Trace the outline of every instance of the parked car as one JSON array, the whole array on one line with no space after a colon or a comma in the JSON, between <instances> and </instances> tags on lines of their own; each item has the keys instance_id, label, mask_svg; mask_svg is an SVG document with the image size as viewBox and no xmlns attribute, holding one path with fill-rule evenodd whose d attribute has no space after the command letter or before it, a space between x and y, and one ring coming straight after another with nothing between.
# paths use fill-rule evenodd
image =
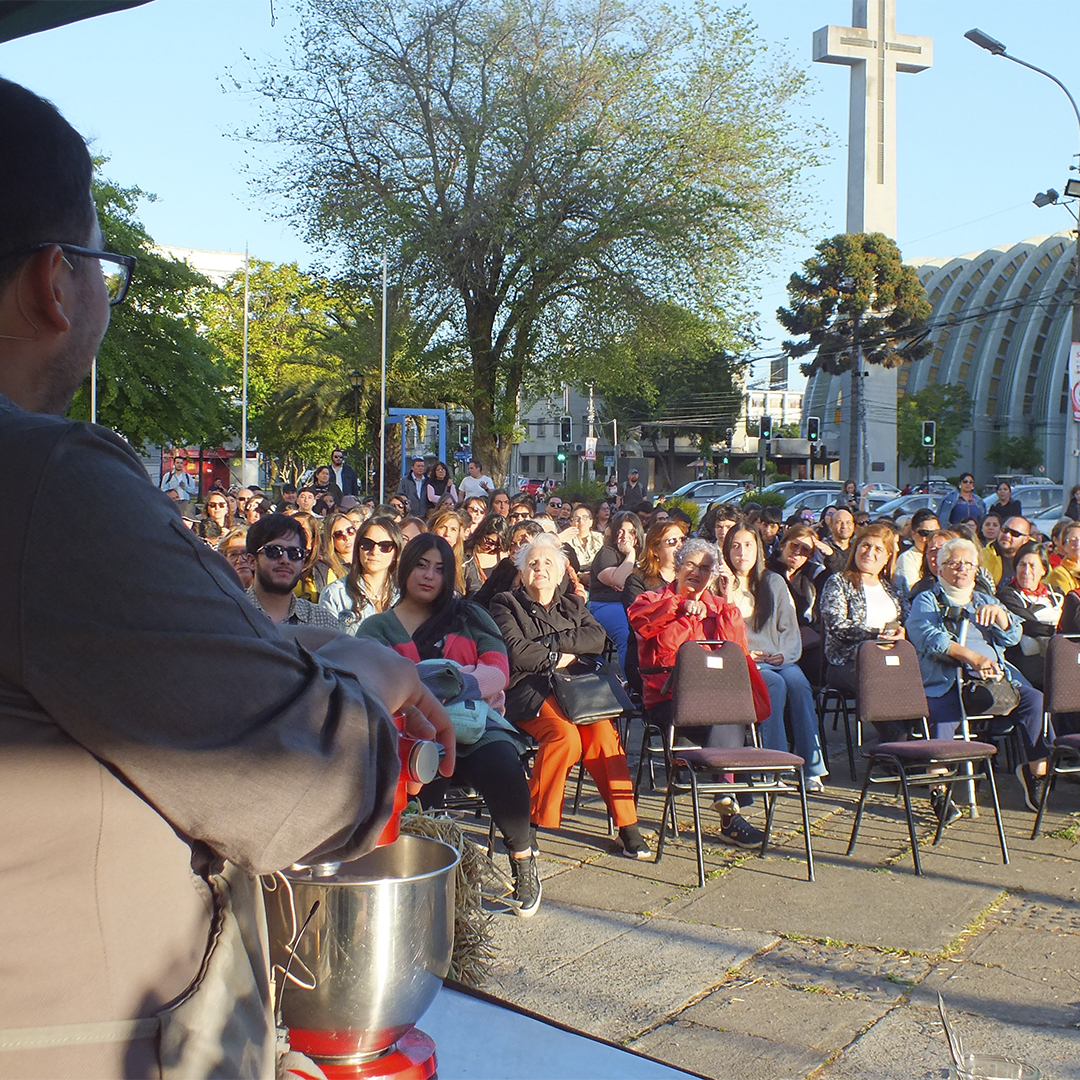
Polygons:
<instances>
[{"instance_id":1,"label":"parked car","mask_svg":"<svg viewBox=\"0 0 1080 1080\"><path fill-rule=\"evenodd\" d=\"M1020 502L1024 516L1030 520L1035 517L1041 517L1055 507L1064 505L1065 495L1063 486L1059 484L1029 484L1012 488L1012 497Z\"/></svg>"},{"instance_id":2,"label":"parked car","mask_svg":"<svg viewBox=\"0 0 1080 1080\"><path fill-rule=\"evenodd\" d=\"M1064 503L1059 503L1035 517L1029 519L1034 529L1036 529L1049 541L1051 532L1055 524L1064 517Z\"/></svg>"},{"instance_id":3,"label":"parked car","mask_svg":"<svg viewBox=\"0 0 1080 1080\"><path fill-rule=\"evenodd\" d=\"M813 511L816 517L820 517L821 511L828 506L836 504L839 494L837 488L822 488L797 492L788 499L784 509L785 518L798 511L808 510Z\"/></svg>"},{"instance_id":4,"label":"parked car","mask_svg":"<svg viewBox=\"0 0 1080 1080\"><path fill-rule=\"evenodd\" d=\"M790 480L775 482L762 489L767 492L779 492L789 499L796 494L801 492L825 490L839 493L843 489L843 484L837 481L819 480Z\"/></svg>"},{"instance_id":5,"label":"parked car","mask_svg":"<svg viewBox=\"0 0 1080 1080\"><path fill-rule=\"evenodd\" d=\"M936 493L917 493L899 497L887 501L875 508L874 513L878 516L888 516L895 519L901 516L909 516L921 509L931 509L936 510L943 496Z\"/></svg>"},{"instance_id":6,"label":"parked car","mask_svg":"<svg viewBox=\"0 0 1080 1080\"><path fill-rule=\"evenodd\" d=\"M741 494L743 490L742 483L730 480L708 479L688 482L669 495L657 496L656 501L661 502L667 499L675 497L691 499L704 508L732 493Z\"/></svg>"}]
</instances>

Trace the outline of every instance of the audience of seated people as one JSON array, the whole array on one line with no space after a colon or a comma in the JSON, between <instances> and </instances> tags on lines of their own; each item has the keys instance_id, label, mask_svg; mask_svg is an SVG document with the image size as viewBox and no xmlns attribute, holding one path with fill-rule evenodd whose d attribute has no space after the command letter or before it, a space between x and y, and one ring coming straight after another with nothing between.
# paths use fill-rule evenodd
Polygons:
<instances>
[{"instance_id":1,"label":"audience of seated people","mask_svg":"<svg viewBox=\"0 0 1080 1080\"><path fill-rule=\"evenodd\" d=\"M466 496L439 462L426 471L427 518L409 517L409 499L397 493L381 508L370 498L341 496L322 466L302 486L282 485L276 497L257 488L210 487L201 509L179 507L189 528L226 557L258 606L272 618L312 621L354 634L406 629L398 650L427 622L483 626L508 652L508 722L542 744L530 795L528 826L558 828L565 776L583 754L614 820L627 855L645 857L622 748L611 724L578 728L560 715L536 661L545 632L561 634L558 664L607 649L651 720L666 725L671 696L656 668L669 667L682 640L733 639L746 650L759 683L763 744L804 756L809 790L821 792L827 775L818 739L814 690L825 685L853 696L857 647L864 641L910 638L919 654L933 736L950 737L961 718L956 674L1006 676L1019 687L1019 705L989 730L1018 729L1025 753L1017 774L1028 806L1038 805L1048 752L1041 697L1048 643L1055 633L1080 634L1080 522L1065 518L1044 538L1024 515L1006 483L988 506L975 495L970 473L938 510L924 509L899 522L869 518L865 498L839 498L817 520L807 511L794 513L785 529L774 508L714 503L695 525L681 508L639 502L613 511L610 500L592 503L560 489L510 497L504 489ZM762 837L730 799L717 804L723 841L754 848ZM516 861L528 860L536 844L524 836L522 808L498 806L500 825ZM421 576L446 576L436 598L402 595L399 579ZM518 875L522 913L534 911L540 891L531 865ZM459 779L480 789L489 776L464 767ZM906 725L880 725L880 738L907 738ZM425 657L446 645L423 630ZM1060 719L1063 730L1080 729L1080 714ZM935 791L931 800L940 817L946 800ZM708 738L743 737L719 727ZM401 554L422 540L405 565Z\"/></svg>"}]
</instances>

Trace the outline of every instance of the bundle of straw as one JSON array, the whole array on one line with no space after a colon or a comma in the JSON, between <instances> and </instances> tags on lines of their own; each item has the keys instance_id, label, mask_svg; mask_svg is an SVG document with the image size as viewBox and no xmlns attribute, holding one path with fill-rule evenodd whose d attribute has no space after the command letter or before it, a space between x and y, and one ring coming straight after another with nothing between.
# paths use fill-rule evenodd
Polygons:
<instances>
[{"instance_id":1,"label":"bundle of straw","mask_svg":"<svg viewBox=\"0 0 1080 1080\"><path fill-rule=\"evenodd\" d=\"M492 921L493 915L484 908L483 879L493 869L485 851L467 838L456 821L443 814L434 814L420 810L413 804L401 815L401 832L442 840L460 853L460 859L456 870L454 940L449 977L472 987L481 988L490 980L492 962L496 955L492 942L493 932Z\"/></svg>"}]
</instances>

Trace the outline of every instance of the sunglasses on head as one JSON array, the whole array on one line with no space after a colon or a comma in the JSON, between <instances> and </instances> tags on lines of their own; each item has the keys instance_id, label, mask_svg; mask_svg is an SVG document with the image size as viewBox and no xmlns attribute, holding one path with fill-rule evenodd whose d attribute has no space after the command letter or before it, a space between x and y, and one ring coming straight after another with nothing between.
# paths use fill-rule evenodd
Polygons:
<instances>
[{"instance_id":1,"label":"sunglasses on head","mask_svg":"<svg viewBox=\"0 0 1080 1080\"><path fill-rule=\"evenodd\" d=\"M367 553L371 553L377 548L381 553L388 554L396 549L396 545L393 540L378 541L374 540L369 537L363 537L358 542L360 549Z\"/></svg>"},{"instance_id":2,"label":"sunglasses on head","mask_svg":"<svg viewBox=\"0 0 1080 1080\"><path fill-rule=\"evenodd\" d=\"M335 531L332 535L335 540L343 539L349 537L354 536L356 532L356 526L350 526L342 531Z\"/></svg>"},{"instance_id":3,"label":"sunglasses on head","mask_svg":"<svg viewBox=\"0 0 1080 1080\"><path fill-rule=\"evenodd\" d=\"M278 560L286 556L290 562L302 562L306 556L305 548L294 546L285 546L278 544L267 544L260 548L257 553L262 555L271 560Z\"/></svg>"}]
</instances>

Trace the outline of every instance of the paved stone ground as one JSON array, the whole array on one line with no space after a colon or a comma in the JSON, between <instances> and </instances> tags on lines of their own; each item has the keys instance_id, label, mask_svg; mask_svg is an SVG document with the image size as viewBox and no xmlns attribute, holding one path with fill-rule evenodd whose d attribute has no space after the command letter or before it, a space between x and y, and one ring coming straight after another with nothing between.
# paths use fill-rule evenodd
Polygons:
<instances>
[{"instance_id":1,"label":"paved stone ground","mask_svg":"<svg viewBox=\"0 0 1080 1080\"><path fill-rule=\"evenodd\" d=\"M488 990L528 1008L704 1076L756 1080L947 1077L948 1053L936 1005L940 990L968 1049L1016 1056L1039 1066L1044 1078L1080 1078L1080 787L1059 781L1039 839L1028 840L1033 821L1012 775L998 774L1011 865L1003 867L992 813L984 796L979 817L955 823L937 848L930 847L935 821L924 798L918 814L924 877L915 878L902 806L881 794L870 804L853 857L845 856L858 790L848 782L842 736L830 745L834 773L826 794L810 799L816 882L807 882L798 801L783 799L774 824L774 843L765 859L725 847L716 840L717 817L704 812L707 884L698 889L693 839L688 833L667 844L661 863L629 861L614 850L596 788L586 781L580 813L572 817L569 797L562 831L540 834L545 902L531 921L500 914L495 921L499 954ZM663 793L644 790L638 808L645 831L657 829ZM761 805L746 812L751 822L762 824Z\"/></svg>"}]
</instances>

